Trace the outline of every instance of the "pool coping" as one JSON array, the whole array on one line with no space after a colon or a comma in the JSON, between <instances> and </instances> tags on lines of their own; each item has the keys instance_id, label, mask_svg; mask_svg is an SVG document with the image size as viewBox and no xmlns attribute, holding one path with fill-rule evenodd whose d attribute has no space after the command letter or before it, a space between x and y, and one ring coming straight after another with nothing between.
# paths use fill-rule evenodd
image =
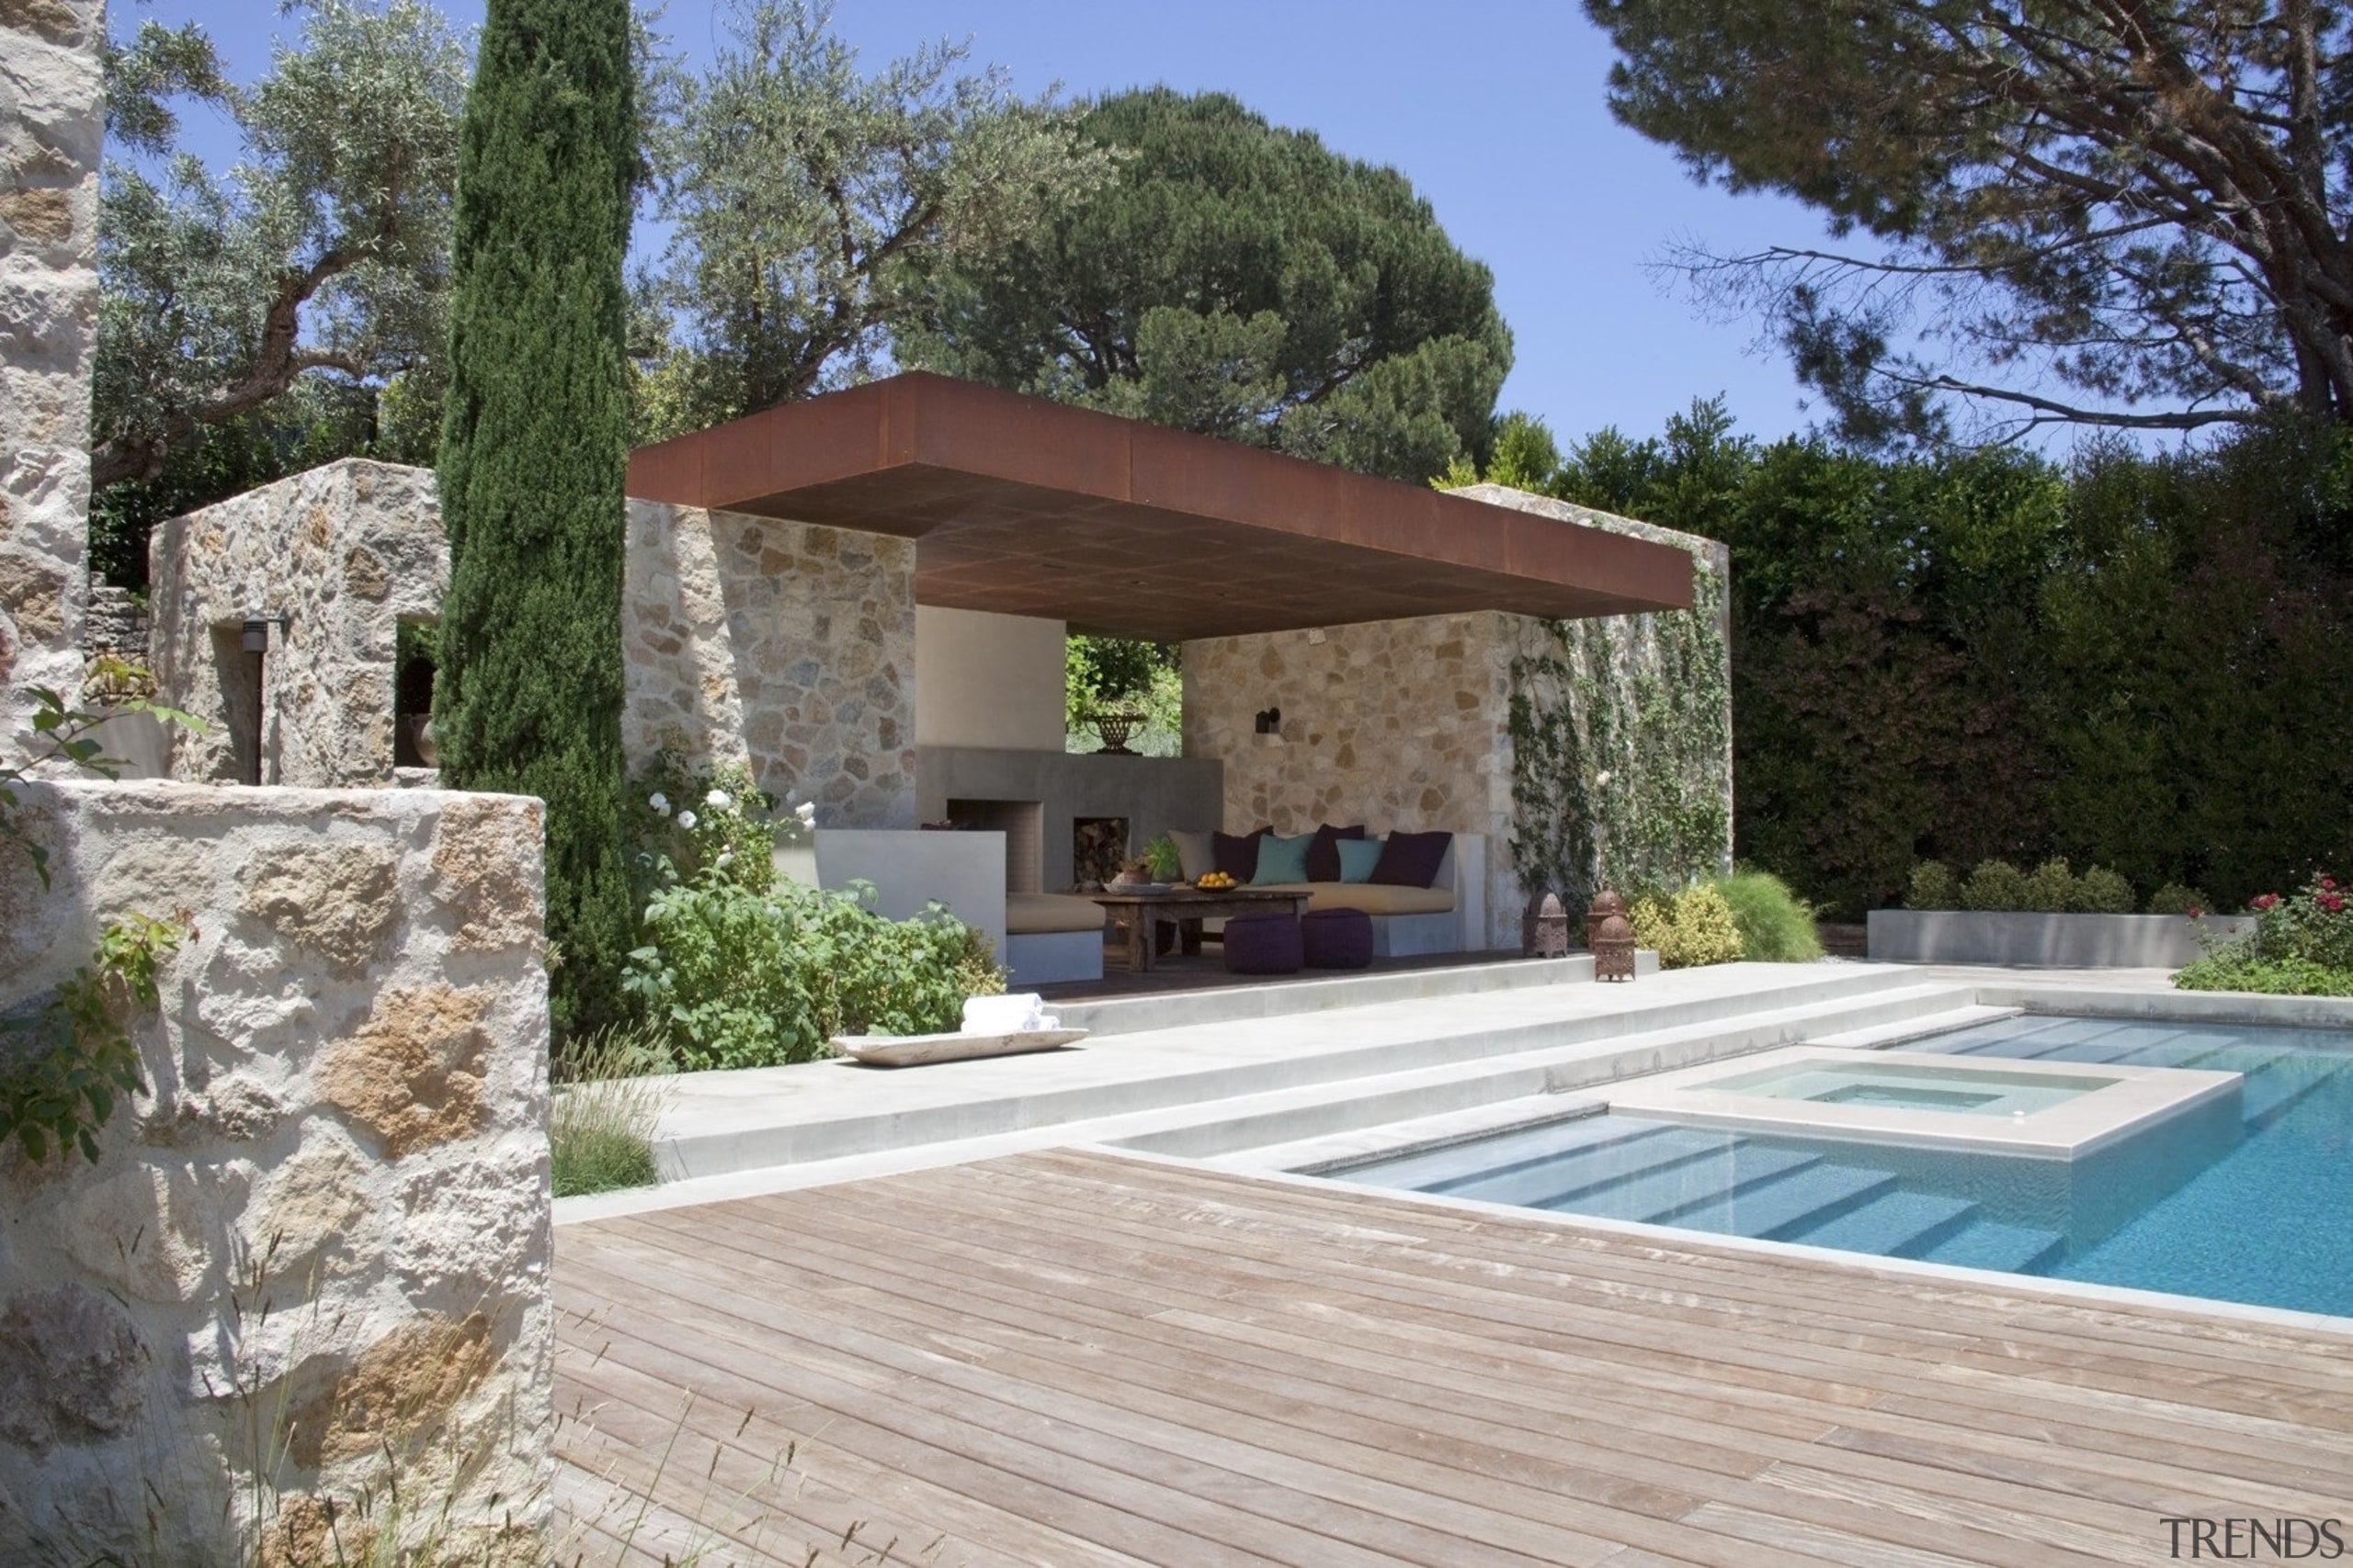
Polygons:
<instances>
[{"instance_id":1,"label":"pool coping","mask_svg":"<svg viewBox=\"0 0 2353 1568\"><path fill-rule=\"evenodd\" d=\"M1804 1044L1636 1078L1610 1086L1609 1111L1686 1126L1761 1136L1825 1138L1869 1145L1950 1150L2007 1157L2064 1161L2083 1158L2223 1097L2238 1096L2244 1077L2238 1073L2036 1061L2027 1066L2004 1059L1961 1059L1923 1051L1848 1049ZM2012 1119L1974 1114L1877 1105L1786 1099L1744 1091L1740 1085L1757 1076L1814 1064L1832 1069L1849 1064L1880 1064L1990 1077L2076 1079L2087 1086L2072 1098Z\"/></svg>"}]
</instances>

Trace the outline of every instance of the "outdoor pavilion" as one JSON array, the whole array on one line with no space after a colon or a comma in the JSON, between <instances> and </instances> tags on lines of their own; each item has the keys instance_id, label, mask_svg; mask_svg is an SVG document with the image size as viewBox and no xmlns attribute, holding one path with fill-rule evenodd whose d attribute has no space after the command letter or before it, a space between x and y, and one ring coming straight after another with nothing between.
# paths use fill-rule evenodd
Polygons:
<instances>
[{"instance_id":1,"label":"outdoor pavilion","mask_svg":"<svg viewBox=\"0 0 2353 1568\"><path fill-rule=\"evenodd\" d=\"M1454 832L1468 858L1456 946L1473 951L1517 944L1518 912L1506 848L1512 829L1508 722L1515 628L1531 623L1690 608L1695 599L1692 553L1638 524L1611 528L1381 478L916 371L777 408L639 450L629 467L630 494L674 517L723 517L751 549L749 520L914 545L915 820L949 819L1006 832L1006 892L1049 892L1091 875L1086 833L1102 824L1130 850L1164 828L1303 831L1322 821ZM1065 755L1063 644L1066 630L1182 644L1187 676L1182 759Z\"/></svg>"}]
</instances>

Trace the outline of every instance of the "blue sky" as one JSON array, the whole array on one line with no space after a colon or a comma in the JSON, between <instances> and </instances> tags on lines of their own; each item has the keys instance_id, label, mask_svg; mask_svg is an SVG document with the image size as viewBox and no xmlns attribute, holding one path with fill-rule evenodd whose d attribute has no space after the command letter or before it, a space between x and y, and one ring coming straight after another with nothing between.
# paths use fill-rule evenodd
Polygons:
<instances>
[{"instance_id":1,"label":"blue sky","mask_svg":"<svg viewBox=\"0 0 2353 1568\"><path fill-rule=\"evenodd\" d=\"M1820 240L1820 221L1793 202L1699 187L1665 151L1615 123L1603 102L1611 51L1574 3L1495 0L840 0L834 22L870 70L926 40L971 39L973 61L1004 64L1022 90L1086 95L1151 83L1228 91L1279 124L1313 130L1341 153L1401 169L1430 201L1455 243L1494 268L1500 308L1515 334L1517 361L1500 404L1541 415L1565 440L1612 424L1635 436L1653 434L1696 395L1724 394L1743 431L1771 437L1808 425L1798 386L1777 353L1753 351L1754 324L1711 322L1643 267L1678 239L1722 249ZM119 32L150 17L170 26L195 19L210 32L241 80L266 68L273 38L299 28L272 0L153 0L110 7ZM688 55L707 58L719 31L710 0L671 0L663 27ZM188 125L192 146L217 164L232 153L225 128L199 109ZM482 0L443 0L443 9L464 28L479 23Z\"/></svg>"}]
</instances>

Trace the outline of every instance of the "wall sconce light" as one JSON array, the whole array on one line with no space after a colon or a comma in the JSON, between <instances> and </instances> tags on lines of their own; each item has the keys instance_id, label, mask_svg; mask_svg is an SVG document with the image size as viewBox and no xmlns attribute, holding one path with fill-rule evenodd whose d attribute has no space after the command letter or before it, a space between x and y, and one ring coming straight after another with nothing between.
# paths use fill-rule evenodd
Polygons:
<instances>
[{"instance_id":1,"label":"wall sconce light","mask_svg":"<svg viewBox=\"0 0 2353 1568\"><path fill-rule=\"evenodd\" d=\"M1281 722L1281 715L1279 708L1270 707L1255 714L1255 726L1256 734L1265 735L1278 733Z\"/></svg>"},{"instance_id":2,"label":"wall sconce light","mask_svg":"<svg viewBox=\"0 0 2353 1568\"><path fill-rule=\"evenodd\" d=\"M256 614L244 617L242 629L242 647L244 652L251 653L266 653L269 645L269 627L277 625L281 640L287 635L290 626L290 612L280 611L275 615Z\"/></svg>"}]
</instances>

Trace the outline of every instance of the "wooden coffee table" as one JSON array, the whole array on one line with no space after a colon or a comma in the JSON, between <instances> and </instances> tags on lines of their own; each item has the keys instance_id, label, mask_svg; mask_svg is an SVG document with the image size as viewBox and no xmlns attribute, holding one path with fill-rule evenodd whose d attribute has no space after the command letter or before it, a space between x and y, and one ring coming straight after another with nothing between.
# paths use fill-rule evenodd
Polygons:
<instances>
[{"instance_id":1,"label":"wooden coffee table","mask_svg":"<svg viewBox=\"0 0 2353 1568\"><path fill-rule=\"evenodd\" d=\"M1128 971L1142 973L1153 969L1157 923L1165 920L1177 925L1181 952L1191 954L1199 952L1203 920L1279 911L1297 915L1304 913L1310 902L1308 893L1240 888L1207 892L1185 886L1160 892L1125 892L1108 890L1087 895L1125 928L1128 939Z\"/></svg>"}]
</instances>

